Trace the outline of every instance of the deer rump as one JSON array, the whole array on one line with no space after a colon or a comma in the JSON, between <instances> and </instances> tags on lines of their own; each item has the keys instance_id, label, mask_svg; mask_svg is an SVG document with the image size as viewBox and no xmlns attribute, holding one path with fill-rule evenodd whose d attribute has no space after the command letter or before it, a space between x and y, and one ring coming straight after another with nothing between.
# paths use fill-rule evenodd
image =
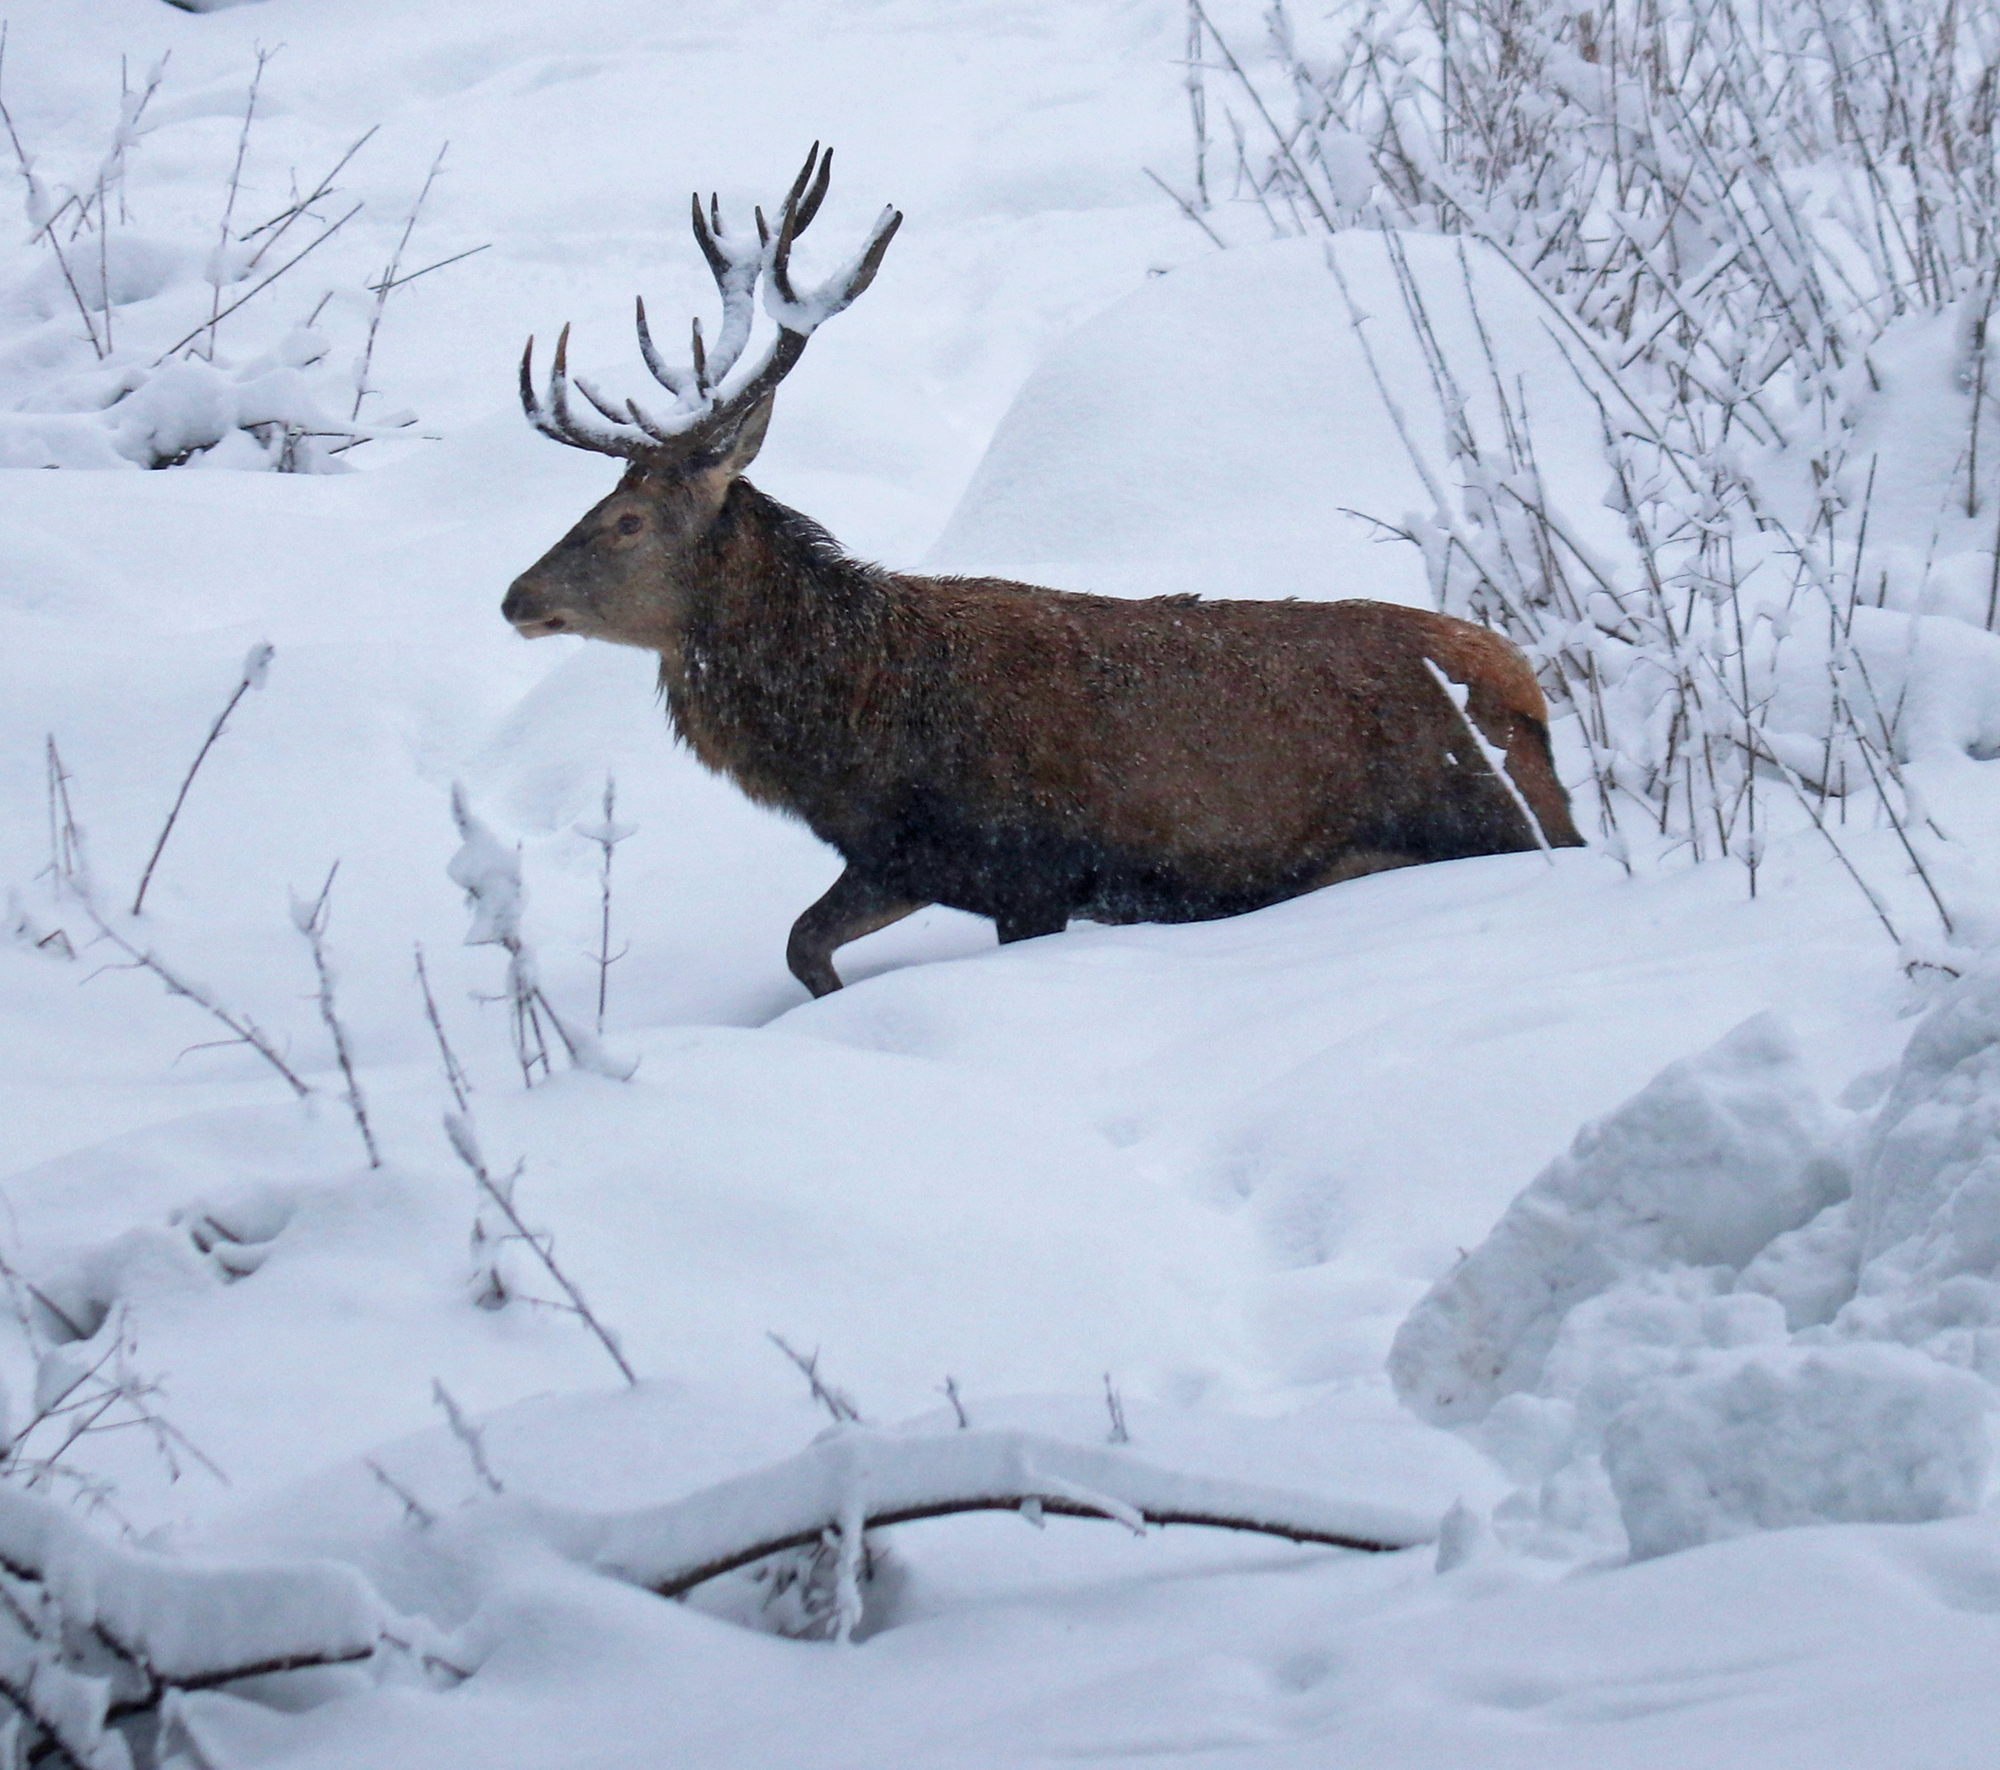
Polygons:
<instances>
[{"instance_id":1,"label":"deer rump","mask_svg":"<svg viewBox=\"0 0 2000 1770\"><path fill-rule=\"evenodd\" d=\"M1580 843L1550 761L1543 699L1524 658L1501 637L1449 618L1375 602L1208 602L1181 596L1132 601L984 580L921 580L869 573L834 630L690 633L688 651L706 665L667 689L677 726L699 756L761 800L794 812L848 861L850 892L908 907L933 902L995 919L1004 940L1060 930L1072 916L1110 923L1203 920L1242 913L1348 877L1408 864L1534 848L1540 839L1425 661L1471 689L1467 707L1553 846Z\"/></svg>"}]
</instances>

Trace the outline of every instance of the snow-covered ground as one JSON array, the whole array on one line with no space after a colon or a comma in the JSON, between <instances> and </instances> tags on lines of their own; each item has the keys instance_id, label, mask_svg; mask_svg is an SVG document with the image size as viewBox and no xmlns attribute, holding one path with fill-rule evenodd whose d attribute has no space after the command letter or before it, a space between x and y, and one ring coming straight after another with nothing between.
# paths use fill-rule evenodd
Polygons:
<instances>
[{"instance_id":1,"label":"snow-covered ground","mask_svg":"<svg viewBox=\"0 0 2000 1770\"><path fill-rule=\"evenodd\" d=\"M1220 924L1072 931L997 951L989 923L933 909L846 950L847 991L811 1004L783 966L785 930L838 865L804 830L756 809L672 745L642 653L516 638L497 613L504 587L610 485L612 464L536 437L514 403L519 343L574 320L576 360L608 387L638 387L628 303L643 290L660 336L714 299L684 221L689 186L770 205L815 136L838 151L819 265L892 199L907 217L875 287L821 333L783 392L755 480L868 557L1111 591L1426 598L1421 560L1346 512L1398 520L1423 498L1315 241L1213 248L1143 176L1186 163L1176 0L395 5L389 0L277 0L194 16L150 0L25 0L8 15L7 107L48 178L82 178L115 120L120 74L173 54L126 173L131 236L178 243L159 302L185 299L222 207L256 46L273 47L240 202L264 214L379 123L344 181L369 207L243 325L246 361L312 308L342 252L379 267L441 142L451 147L410 249L416 262L487 248L392 295L370 375L417 432L367 443L351 473L0 471L0 879L26 937L0 943L1 1246L72 1371L118 1336L200 1462L134 1429L88 1435L67 1456L112 1490L92 1529L189 1556L331 1556L363 1571L415 1641L471 1676L344 1670L261 1703L218 1691L186 1698L174 1747L206 1765L1015 1765L1091 1757L1269 1766L1979 1766L1999 1725L2000 1514L1982 1509L1999 1355L1991 1201L2000 1008L1969 954L2000 931L1993 900L2000 646L1954 622L1911 727L1969 980L1905 975L1867 902L1808 828L1775 839L1752 900L1740 865L1585 850L1473 860L1371 877ZM777 1638L747 1573L668 1604L600 1570L576 1516L652 1508L795 1456L826 1422L772 1334L798 1348L900 1445L972 1424L1103 1446L1113 1394L1146 1464L1407 1520L1443 1542L1378 1557L1220 1532L965 1515L897 1527L855 1645ZM573 1072L521 1089L493 946L466 947L450 788L523 856L527 931L559 1012L595 1015L600 800L612 775L619 821L605 1043L632 1079ZM571 1314L472 1304L473 1183L441 1129L452 1103L412 967L420 943L486 1154L643 1380L633 1389ZM1464 275L1539 410L1543 474L1597 504L1596 421L1519 292L1481 261ZM52 735L103 911L126 937L270 1032L313 1098L103 943L48 879ZM77 347L75 313L10 220L0 373L23 385ZM1337 245L1393 394L1423 438L1440 434L1379 241ZM311 899L337 861L326 939L383 1166L365 1166L287 893ZM202 768L135 922L122 915L190 760L260 640L276 657ZM1852 827L1846 850L1906 926L1930 914L1892 832ZM438 1411L434 1381L480 1422L499 1501ZM36 1406L34 1362L11 1329L3 1358L16 1428ZM1437 325L1463 337L1458 260L1435 255ZM32 412L0 415L9 450L75 441ZM511 1282L550 1288L515 1245Z\"/></svg>"}]
</instances>

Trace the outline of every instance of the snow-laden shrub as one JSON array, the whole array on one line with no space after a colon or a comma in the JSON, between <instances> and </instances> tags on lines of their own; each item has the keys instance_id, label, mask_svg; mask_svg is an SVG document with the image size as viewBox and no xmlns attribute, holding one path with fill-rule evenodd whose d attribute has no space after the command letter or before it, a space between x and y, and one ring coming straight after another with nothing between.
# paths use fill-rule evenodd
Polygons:
<instances>
[{"instance_id":1,"label":"snow-laden shrub","mask_svg":"<svg viewBox=\"0 0 2000 1770\"><path fill-rule=\"evenodd\" d=\"M1535 445L1540 389L1515 378L1505 338L1443 349L1425 319L1440 291L1405 274L1403 299L1420 332L1449 437L1443 458L1426 462L1431 509L1370 512L1420 546L1438 605L1500 627L1526 648L1589 753L1601 840L1616 854L1649 829L1699 858L1731 853L1756 876L1773 829L1814 824L1838 847L1852 794L1863 817L1891 820L1920 868L1928 826L1899 689L1879 676L1868 621L1878 609L2000 628L1993 541L2000 449L1992 315L2000 284L2000 168L1993 125L2000 96L2000 15L1899 0L1865 8L1713 8L1682 0L1613 9L1532 7L1513 0L1444 0L1407 10L1348 4L1325 19L1295 20L1278 0L1264 56L1225 43L1195 7L1197 191L1188 208L1212 230L1232 221L1200 207L1215 179L1200 83L1221 80L1235 128L1236 189L1280 235L1368 227L1469 236L1506 261L1543 304L1543 323L1598 406L1605 473L1591 488L1545 478ZM1623 545L1592 545L1578 495L1619 514ZM1892 936L1915 937L1856 872ZM1473 389L1498 398L1500 420L1474 423ZM1328 324L1364 317L1329 288ZM1938 925L1955 934L1952 906L1933 888Z\"/></svg>"},{"instance_id":2,"label":"snow-laden shrub","mask_svg":"<svg viewBox=\"0 0 2000 1770\"><path fill-rule=\"evenodd\" d=\"M235 158L214 168L214 217L198 237L148 229L144 142L165 63L121 97L106 152L93 163L49 174L9 117L1 146L23 198L25 227L0 249L0 467L151 468L188 466L321 472L338 468L361 442L409 427L415 415L387 409L369 374L386 297L403 280L400 245L385 267L342 262L343 232L363 206L335 183L362 144L358 142L323 179L264 214L253 210L248 177L266 52L250 81Z\"/></svg>"},{"instance_id":3,"label":"snow-laden shrub","mask_svg":"<svg viewBox=\"0 0 2000 1770\"><path fill-rule=\"evenodd\" d=\"M1805 1085L1779 1028L1756 1020L1701 1057L1675 1066L1594 1128L1526 1190L1483 1245L1437 1283L1400 1329L1389 1368L1406 1403L1427 1418L1468 1431L1524 1484L1495 1520L1529 1544L1624 1533L1634 1554L1654 1554L1752 1530L1806 1522L1912 1521L1974 1510L1983 1497L2000 1376L2000 961L1990 960L1951 988L1915 1028L1878 1104L1842 1128Z\"/></svg>"},{"instance_id":4,"label":"snow-laden shrub","mask_svg":"<svg viewBox=\"0 0 2000 1770\"><path fill-rule=\"evenodd\" d=\"M184 1693L295 1671L371 1662L388 1639L405 1640L409 1630L355 1569L327 1562L244 1564L200 1563L100 1541L55 1503L0 1485L0 1713L0 1746L10 1763L56 1762L97 1770L123 1770L164 1761L177 1725L177 1699Z\"/></svg>"}]
</instances>

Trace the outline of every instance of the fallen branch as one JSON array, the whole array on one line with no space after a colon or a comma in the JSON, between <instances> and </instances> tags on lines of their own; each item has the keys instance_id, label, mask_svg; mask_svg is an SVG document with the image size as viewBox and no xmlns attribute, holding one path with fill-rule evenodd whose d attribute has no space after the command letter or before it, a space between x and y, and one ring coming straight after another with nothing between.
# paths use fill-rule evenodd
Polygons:
<instances>
[{"instance_id":1,"label":"fallen branch","mask_svg":"<svg viewBox=\"0 0 2000 1770\"><path fill-rule=\"evenodd\" d=\"M87 1766L130 1762L126 1744L113 1729L164 1712L172 1693L211 1689L270 1674L369 1661L397 1619L358 1571L328 1561L247 1565L199 1564L103 1542L80 1526L63 1506L0 1486L0 1568L10 1588L0 1612L0 1702L14 1708L25 1725L13 1742L24 1763L58 1760ZM154 1762L159 1740L144 1742L142 1762Z\"/></svg>"},{"instance_id":2,"label":"fallen branch","mask_svg":"<svg viewBox=\"0 0 2000 1770\"><path fill-rule=\"evenodd\" d=\"M967 1429L917 1436L848 1427L835 1430L788 1461L643 1511L597 1518L546 1513L542 1525L560 1550L612 1576L672 1598L727 1572L856 1526L862 1531L978 1510L1110 1519L1142 1534L1147 1526L1201 1525L1362 1552L1393 1552L1435 1540L1436 1522L1413 1513L1166 1470L1116 1450L1087 1447L1020 1431Z\"/></svg>"}]
</instances>

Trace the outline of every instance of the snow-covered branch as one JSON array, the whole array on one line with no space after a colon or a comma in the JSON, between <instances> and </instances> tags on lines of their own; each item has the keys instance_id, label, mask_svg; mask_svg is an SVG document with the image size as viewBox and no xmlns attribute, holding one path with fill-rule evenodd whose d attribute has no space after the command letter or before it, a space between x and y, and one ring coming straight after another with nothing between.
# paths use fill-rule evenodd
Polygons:
<instances>
[{"instance_id":1,"label":"snow-covered branch","mask_svg":"<svg viewBox=\"0 0 2000 1770\"><path fill-rule=\"evenodd\" d=\"M653 1508L594 1519L546 1513L543 1525L560 1548L604 1572L670 1597L786 1549L819 1542L829 1530L841 1534L973 1511L1011 1511L1113 1520L1137 1532L1170 1524L1203 1525L1364 1552L1391 1552L1435 1540L1435 1521L1414 1513L1163 1469L1119 1450L1082 1446L1022 1431L968 1429L920 1436L848 1427L834 1429L792 1459Z\"/></svg>"},{"instance_id":2,"label":"snow-covered branch","mask_svg":"<svg viewBox=\"0 0 2000 1770\"><path fill-rule=\"evenodd\" d=\"M370 1660L398 1619L358 1571L332 1563L199 1564L99 1541L58 1504L0 1486L0 1698L21 1716L26 1763L52 1755L90 1770L126 1770L134 1759L120 1727L158 1713L174 1691L211 1689L251 1677Z\"/></svg>"}]
</instances>

